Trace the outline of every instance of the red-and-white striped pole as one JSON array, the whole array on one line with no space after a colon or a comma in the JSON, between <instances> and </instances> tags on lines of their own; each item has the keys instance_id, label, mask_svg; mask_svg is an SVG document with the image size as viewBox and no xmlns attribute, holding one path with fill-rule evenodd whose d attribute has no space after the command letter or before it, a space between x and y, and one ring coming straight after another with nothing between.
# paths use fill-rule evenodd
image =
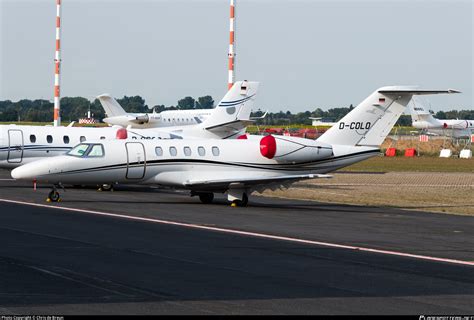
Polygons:
<instances>
[{"instance_id":1,"label":"red-and-white striped pole","mask_svg":"<svg viewBox=\"0 0 474 320\"><path fill-rule=\"evenodd\" d=\"M61 46L60 42L61 28L61 0L56 0L56 7L57 11L56 22L56 40L55 63L55 71L54 94L54 126L61 126L60 109L60 72L61 56L60 52Z\"/></svg>"},{"instance_id":2,"label":"red-and-white striped pole","mask_svg":"<svg viewBox=\"0 0 474 320\"><path fill-rule=\"evenodd\" d=\"M234 84L235 76L234 70L235 66L235 0L230 0L230 40L228 57L229 59L228 82L228 90L230 90Z\"/></svg>"}]
</instances>

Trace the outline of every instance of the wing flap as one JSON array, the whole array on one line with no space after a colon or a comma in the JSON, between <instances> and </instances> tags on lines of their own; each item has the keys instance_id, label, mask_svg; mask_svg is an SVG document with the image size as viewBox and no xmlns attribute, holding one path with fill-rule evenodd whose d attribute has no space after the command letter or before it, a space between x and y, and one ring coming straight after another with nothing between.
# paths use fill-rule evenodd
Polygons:
<instances>
[{"instance_id":1,"label":"wing flap","mask_svg":"<svg viewBox=\"0 0 474 320\"><path fill-rule=\"evenodd\" d=\"M282 183L295 182L300 180L320 178L332 178L332 175L318 174L304 174L302 175L290 175L270 177L252 178L230 179L202 180L189 180L183 184L184 186L192 188L203 188L207 189L216 188L226 188L238 185L238 186L243 187L249 187L267 184L278 183Z\"/></svg>"}]
</instances>

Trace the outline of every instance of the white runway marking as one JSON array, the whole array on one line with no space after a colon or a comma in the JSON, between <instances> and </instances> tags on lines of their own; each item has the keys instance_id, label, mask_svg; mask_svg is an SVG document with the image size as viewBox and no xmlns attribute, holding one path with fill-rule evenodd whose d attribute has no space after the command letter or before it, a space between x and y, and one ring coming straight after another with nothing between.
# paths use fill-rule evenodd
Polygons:
<instances>
[{"instance_id":1,"label":"white runway marking","mask_svg":"<svg viewBox=\"0 0 474 320\"><path fill-rule=\"evenodd\" d=\"M131 220L149 222L161 224L171 225L189 228L207 230L240 235L276 240L314 245L337 248L382 254L389 255L413 258L417 259L463 265L474 266L474 261L466 261L428 256L392 251L354 246L309 240L253 232L243 231L217 227L205 226L196 224L184 223L158 219L130 216L122 214L118 214L81 209L62 207L4 199L0 199L1 202L11 203L46 208L98 215L103 216L119 218Z\"/></svg>"}]
</instances>

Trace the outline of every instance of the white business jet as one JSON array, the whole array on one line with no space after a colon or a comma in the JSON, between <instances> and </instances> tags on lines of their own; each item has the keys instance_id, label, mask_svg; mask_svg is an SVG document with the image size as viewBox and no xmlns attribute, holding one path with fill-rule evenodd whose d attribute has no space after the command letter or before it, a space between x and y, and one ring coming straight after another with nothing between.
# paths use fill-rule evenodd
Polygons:
<instances>
[{"instance_id":1,"label":"white business jet","mask_svg":"<svg viewBox=\"0 0 474 320\"><path fill-rule=\"evenodd\" d=\"M247 120L252 109L258 88L258 82L238 81L217 106L211 110L211 114L204 122L194 125L169 127L158 129L133 129L126 130L118 126L98 128L76 127L27 126L23 125L0 125L0 168L13 168L38 159L63 154L79 143L88 140L107 140L124 137L134 140L147 140L191 138L201 138L220 139L235 138L245 133L246 126L251 122Z\"/></svg>"},{"instance_id":2,"label":"white business jet","mask_svg":"<svg viewBox=\"0 0 474 320\"><path fill-rule=\"evenodd\" d=\"M474 128L474 120L463 120L455 119L443 120L437 119L419 103L411 103L409 107L412 120L412 126L429 134L442 135L448 135L457 138L469 138L473 134Z\"/></svg>"},{"instance_id":3,"label":"white business jet","mask_svg":"<svg viewBox=\"0 0 474 320\"><path fill-rule=\"evenodd\" d=\"M125 127L138 128L157 128L192 125L200 124L210 116L213 109L173 110L163 111L159 113L154 112L150 113L127 113L114 98L107 94L104 94L97 97L105 111L107 117L103 119L104 122L113 125L117 125Z\"/></svg>"},{"instance_id":4,"label":"white business jet","mask_svg":"<svg viewBox=\"0 0 474 320\"><path fill-rule=\"evenodd\" d=\"M337 123L335 122L330 122L322 121L322 118L320 117L309 117L310 120L312 120L312 126L324 126L331 127Z\"/></svg>"},{"instance_id":5,"label":"white business jet","mask_svg":"<svg viewBox=\"0 0 474 320\"><path fill-rule=\"evenodd\" d=\"M251 191L261 191L265 189L286 186L296 181L314 178L325 178L327 173L363 160L380 153L380 146L414 95L444 93L452 93L452 90L420 90L410 87L384 87L374 92L334 126L327 131L316 141L301 138L277 136L251 136L247 139L222 140L210 139L190 140L130 141L119 140L103 141L92 141L78 145L66 155L57 157L52 160L41 160L17 168L10 173L14 179L50 183L54 185L73 184L131 183L136 184L159 185L190 190L192 195L197 195L203 203L213 202L214 193L227 193L229 200L235 205L246 206ZM50 201L59 201L59 194L55 186L48 196Z\"/></svg>"}]
</instances>

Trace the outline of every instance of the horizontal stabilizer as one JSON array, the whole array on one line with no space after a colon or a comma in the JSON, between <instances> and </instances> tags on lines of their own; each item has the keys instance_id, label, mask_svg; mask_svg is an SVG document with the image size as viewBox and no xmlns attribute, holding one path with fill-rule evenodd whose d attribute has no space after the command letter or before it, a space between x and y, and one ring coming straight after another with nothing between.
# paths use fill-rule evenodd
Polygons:
<instances>
[{"instance_id":1,"label":"horizontal stabilizer","mask_svg":"<svg viewBox=\"0 0 474 320\"><path fill-rule=\"evenodd\" d=\"M420 95L424 95L443 94L450 94L461 93L460 91L452 89L442 90L424 90L413 88L414 89L402 87L400 89L396 89L394 88L386 90L382 89L378 91L379 93L389 95L403 94Z\"/></svg>"}]
</instances>

